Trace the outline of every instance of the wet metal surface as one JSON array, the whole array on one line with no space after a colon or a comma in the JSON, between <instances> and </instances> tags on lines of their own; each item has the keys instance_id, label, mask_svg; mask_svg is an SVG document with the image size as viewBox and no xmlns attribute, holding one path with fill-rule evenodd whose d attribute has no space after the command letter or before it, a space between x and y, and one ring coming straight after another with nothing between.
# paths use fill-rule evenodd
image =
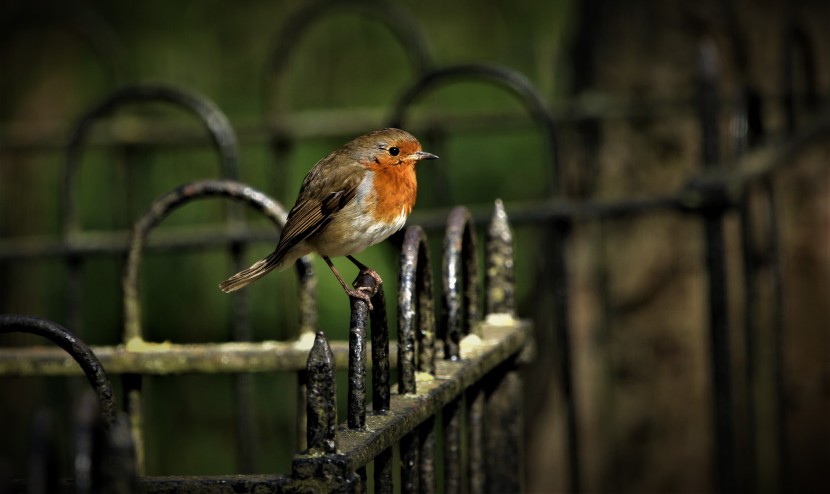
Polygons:
<instances>
[{"instance_id":1,"label":"wet metal surface","mask_svg":"<svg viewBox=\"0 0 830 494\"><path fill-rule=\"evenodd\" d=\"M468 210L463 207L457 207L450 212L444 241L443 272L443 297L441 326L444 332L445 359L460 359L460 339L470 333L479 317L479 280L475 230Z\"/></svg>"},{"instance_id":2,"label":"wet metal surface","mask_svg":"<svg viewBox=\"0 0 830 494\"><path fill-rule=\"evenodd\" d=\"M97 357L86 344L66 329L50 321L29 316L11 315L0 315L0 334L19 332L37 335L47 339L62 349L82 370L97 396L101 415L108 426L114 421L116 408L112 386L106 372Z\"/></svg>"},{"instance_id":3,"label":"wet metal surface","mask_svg":"<svg viewBox=\"0 0 830 494\"><path fill-rule=\"evenodd\" d=\"M421 382L417 395L402 395L393 393L389 412L381 414L367 414L364 429L358 430L342 425L338 428L339 454L335 456L300 456L295 460L294 471L302 477L310 477L327 465L333 465L351 472L373 460L376 455L392 445L417 425L438 413L443 407L463 394L464 390L509 357L518 354L529 337L529 325L525 322L515 321L509 325L493 326L485 323L481 324L482 334L482 343L467 359L460 361L438 361L435 380Z\"/></svg>"},{"instance_id":4,"label":"wet metal surface","mask_svg":"<svg viewBox=\"0 0 830 494\"><path fill-rule=\"evenodd\" d=\"M309 354L307 364L307 397L306 401L307 431L307 442L309 453L334 453L337 447L335 434L337 422L335 367L334 359L324 333L319 331L316 336L314 344Z\"/></svg>"}]
</instances>

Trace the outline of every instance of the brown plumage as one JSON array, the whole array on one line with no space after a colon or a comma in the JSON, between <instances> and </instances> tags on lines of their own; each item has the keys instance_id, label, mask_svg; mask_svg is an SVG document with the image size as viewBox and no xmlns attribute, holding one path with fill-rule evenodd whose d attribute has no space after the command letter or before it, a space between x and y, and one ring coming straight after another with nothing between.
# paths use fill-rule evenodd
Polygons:
<instances>
[{"instance_id":1,"label":"brown plumage","mask_svg":"<svg viewBox=\"0 0 830 494\"><path fill-rule=\"evenodd\" d=\"M273 270L286 268L306 254L317 252L323 257L348 295L369 301L369 294L348 288L330 260L334 256L347 256L363 272L369 273L380 283L380 276L351 256L387 238L402 227L415 202L417 190L415 166L419 160L438 158L422 151L419 142L410 134L400 129L388 128L363 135L351 141L318 162L304 178L296 202L290 211L278 245L270 255L219 284L224 292L231 292L244 287Z\"/></svg>"}]
</instances>

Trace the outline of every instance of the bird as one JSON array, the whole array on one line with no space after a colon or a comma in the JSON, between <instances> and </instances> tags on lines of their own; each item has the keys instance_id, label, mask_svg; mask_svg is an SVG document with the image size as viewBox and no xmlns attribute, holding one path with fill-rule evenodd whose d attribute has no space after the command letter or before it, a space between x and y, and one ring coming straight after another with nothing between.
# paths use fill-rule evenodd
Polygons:
<instances>
[{"instance_id":1,"label":"bird","mask_svg":"<svg viewBox=\"0 0 830 494\"><path fill-rule=\"evenodd\" d=\"M379 243L402 228L416 201L417 185L415 168L420 161L438 159L436 155L423 151L417 139L406 131L395 128L385 128L359 136L317 162L303 179L296 202L290 211L275 250L268 256L219 284L220 289L226 293L241 289L273 270L282 270L294 264L301 257L314 252L322 256L348 297L366 300L369 310L373 310L370 298L374 293L368 287L348 288L330 258L344 256L358 267L360 274L369 274L376 282L375 290L383 283L378 273L353 257L368 247Z\"/></svg>"}]
</instances>

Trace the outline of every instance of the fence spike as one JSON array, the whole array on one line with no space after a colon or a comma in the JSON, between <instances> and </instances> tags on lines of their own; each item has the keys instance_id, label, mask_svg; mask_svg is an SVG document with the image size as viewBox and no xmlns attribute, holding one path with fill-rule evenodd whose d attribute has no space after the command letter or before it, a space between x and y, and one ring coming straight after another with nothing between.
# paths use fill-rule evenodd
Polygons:
<instances>
[{"instance_id":1,"label":"fence spike","mask_svg":"<svg viewBox=\"0 0 830 494\"><path fill-rule=\"evenodd\" d=\"M324 333L320 331L316 335L314 343L310 351L307 363L307 380L308 385L306 410L307 414L307 438L308 450L313 452L334 453L337 447L336 438L336 428L337 420L335 366L334 358Z\"/></svg>"},{"instance_id":2,"label":"fence spike","mask_svg":"<svg viewBox=\"0 0 830 494\"><path fill-rule=\"evenodd\" d=\"M488 228L486 246L487 251L485 284L486 288L486 314L506 314L515 315L515 281L513 239L506 212L501 199L496 199L491 221Z\"/></svg>"}]
</instances>

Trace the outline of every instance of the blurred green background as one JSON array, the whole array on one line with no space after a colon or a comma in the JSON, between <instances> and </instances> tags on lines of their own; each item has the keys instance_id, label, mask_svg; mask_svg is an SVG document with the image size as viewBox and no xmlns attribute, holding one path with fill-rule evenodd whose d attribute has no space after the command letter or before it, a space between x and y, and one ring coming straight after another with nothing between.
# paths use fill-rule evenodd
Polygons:
<instances>
[{"instance_id":1,"label":"blurred green background","mask_svg":"<svg viewBox=\"0 0 830 494\"><path fill-rule=\"evenodd\" d=\"M0 239L59 238L64 147L79 116L117 88L137 82L162 82L198 92L219 105L237 131L241 153L240 178L290 207L303 176L317 160L358 134L387 125L394 103L418 72L391 29L371 17L347 8L333 10L293 40L284 74L268 78L268 61L281 32L307 1L29 2L6 0L0 6ZM419 30L436 67L472 62L502 65L525 75L547 100L560 122L559 141L564 190L572 198L612 199L673 192L700 168L699 134L693 102L697 41L708 32L721 50L724 94L732 95L743 78L754 82L770 103L763 114L771 131L780 130L779 80L780 37L790 20L800 23L815 40L818 60L828 60L828 6L821 2L705 2L447 1L394 2L402 17L394 22ZM705 292L700 232L694 220L669 213L619 221L578 225L568 250L573 296L573 333L585 489L593 491L702 491L712 486ZM551 165L543 133L509 93L486 84L464 82L428 93L412 110L410 130L441 160L420 165L417 213L463 204L486 211L498 197L511 204L544 199ZM220 176L219 162L199 121L178 109L156 104L129 106L96 126L83 157L77 192L82 230L125 231L155 198L185 182ZM828 408L828 381L827 311L819 303L828 291L827 176L825 147L807 157L802 172L777 183L783 191L784 251L790 284L811 295L788 308L788 323L802 330L793 343L790 359L814 383L793 389L793 448L812 451L800 472L807 486L830 461L830 431L817 420ZM236 473L231 376L182 376L146 379L148 475ZM230 340L230 300L215 285L234 271L225 250L148 252L141 273L144 330L147 341L210 342ZM546 250L536 225L516 226L519 315L534 318L542 345L528 375L528 490L565 490L562 405L551 379L550 300L536 296L538 270ZM66 431L73 398L63 379L0 378L0 454L22 476L30 414L41 406L55 407ZM0 313L26 313L66 323L67 268L59 257L0 262ZM293 375L254 375L256 417L255 472L287 472L295 448ZM110 255L86 260L83 269L83 336L92 345L120 343L122 257ZM289 271L267 277L249 288L254 340L291 339L297 332L296 277ZM333 339L345 339L348 331L348 302L323 262L315 258L321 327ZM178 210L158 229L192 228L225 220L225 203L207 199ZM384 276L391 321L395 318L397 251L387 242L357 256ZM744 73L735 68L734 32L742 34L751 61ZM761 442L766 480L778 475L771 444ZM246 251L251 262L270 252L272 243L257 243ZM433 263L440 267L441 231L431 232ZM821 94L830 86L827 65L817 66ZM35 338L3 338L3 346L41 343ZM738 247L734 217L729 225L731 253ZM355 274L349 263L334 259L347 280ZM92 50L85 33L100 38L104 51ZM737 329L742 301L736 295L732 309ZM732 156L725 123L723 158ZM445 139L430 139L437 120ZM247 212L251 225L266 226L264 220ZM745 357L737 344L736 374ZM776 419L768 411L760 428ZM799 318L805 305L812 317Z\"/></svg>"}]
</instances>

